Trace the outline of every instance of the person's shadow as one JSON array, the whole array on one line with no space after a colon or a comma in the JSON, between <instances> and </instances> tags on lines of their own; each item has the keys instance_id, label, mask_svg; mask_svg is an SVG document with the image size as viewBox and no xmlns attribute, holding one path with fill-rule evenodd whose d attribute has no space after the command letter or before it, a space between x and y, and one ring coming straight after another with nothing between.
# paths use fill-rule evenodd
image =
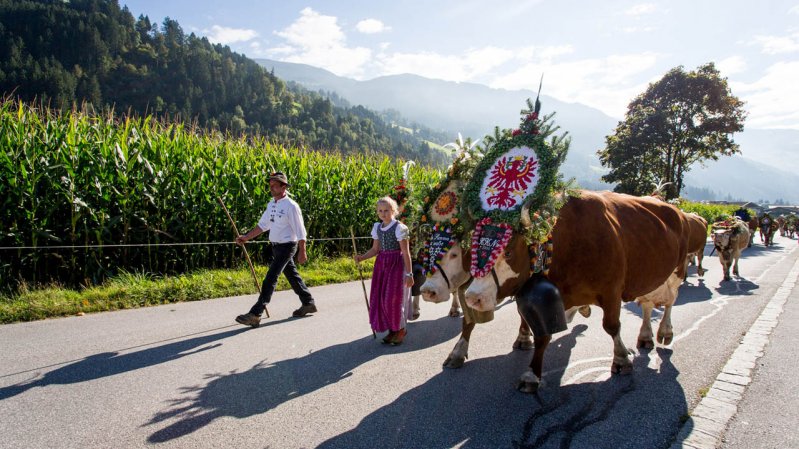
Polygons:
<instances>
[{"instance_id":1,"label":"person's shadow","mask_svg":"<svg viewBox=\"0 0 799 449\"><path fill-rule=\"evenodd\" d=\"M155 415L145 426L151 426L169 420L177 421L151 434L147 441L151 443L165 442L191 433L209 424L216 419L227 416L241 418L261 414L277 407L284 403L335 383L352 375L353 370L364 363L387 354L415 351L449 341L461 332L460 320L453 320L448 316L434 320L420 321L409 325L408 335L402 345L394 347L378 344L371 335L357 340L328 347L298 358L269 363L263 362L245 371L213 374L209 375L207 384L183 388L184 397L173 400L167 409Z\"/></svg>"},{"instance_id":2,"label":"person's shadow","mask_svg":"<svg viewBox=\"0 0 799 449\"><path fill-rule=\"evenodd\" d=\"M115 375L172 361L184 357L221 346L220 340L236 335L247 330L237 327L237 329L205 335L123 354L119 353L135 348L128 348L113 352L106 352L92 355L75 362L45 373L42 377L29 382L22 383L0 388L0 401L15 396L35 387L64 384L73 384Z\"/></svg>"},{"instance_id":3,"label":"person's shadow","mask_svg":"<svg viewBox=\"0 0 799 449\"><path fill-rule=\"evenodd\" d=\"M398 448L486 448L490 447L547 448L571 447L578 448L610 447L606 435L624 435L625 441L635 442L659 441L657 445L644 444L640 447L664 447L679 427L679 418L687 413L685 395L676 379L678 372L670 362L670 350L658 348L662 362L658 369L649 368L648 353L634 359L634 373L629 376L615 376L603 381L561 385L573 349L578 339L588 326L580 324L561 337L554 339L548 348L545 366L557 367L544 373L544 385L532 396L516 391L513 386L529 363L530 351L514 351L509 354L469 361L461 370L445 370L421 385L403 394L393 402L368 415L355 428L324 441L317 447L322 449L387 447ZM669 415L660 426L660 415Z\"/></svg>"}]
</instances>

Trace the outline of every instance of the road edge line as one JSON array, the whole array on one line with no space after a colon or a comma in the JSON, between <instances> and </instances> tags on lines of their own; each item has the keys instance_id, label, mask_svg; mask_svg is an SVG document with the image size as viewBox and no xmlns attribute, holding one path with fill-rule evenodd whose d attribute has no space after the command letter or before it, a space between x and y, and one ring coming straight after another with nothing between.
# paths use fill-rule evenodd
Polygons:
<instances>
[{"instance_id":1,"label":"road edge line","mask_svg":"<svg viewBox=\"0 0 799 449\"><path fill-rule=\"evenodd\" d=\"M779 322L778 318L783 311L785 304L799 277L799 260L798 258L791 270L779 288L741 340L738 347L724 366L706 395L690 413L691 419L684 424L676 436L676 442L671 445L669 449L714 449L719 447L728 424L738 411L738 405L742 399L747 385L751 383L751 376L758 359L763 356L771 334ZM686 425L690 421L692 426Z\"/></svg>"}]
</instances>

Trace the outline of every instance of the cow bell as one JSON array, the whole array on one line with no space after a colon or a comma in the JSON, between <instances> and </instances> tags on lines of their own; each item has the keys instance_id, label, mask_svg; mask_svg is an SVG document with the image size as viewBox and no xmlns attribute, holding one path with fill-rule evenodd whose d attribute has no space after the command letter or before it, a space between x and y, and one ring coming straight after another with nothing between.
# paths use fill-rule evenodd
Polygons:
<instances>
[{"instance_id":1,"label":"cow bell","mask_svg":"<svg viewBox=\"0 0 799 449\"><path fill-rule=\"evenodd\" d=\"M515 296L518 310L529 326L536 337L550 335L567 329L567 324L563 301L558 288L545 277L540 275L534 275L526 282Z\"/></svg>"}]
</instances>

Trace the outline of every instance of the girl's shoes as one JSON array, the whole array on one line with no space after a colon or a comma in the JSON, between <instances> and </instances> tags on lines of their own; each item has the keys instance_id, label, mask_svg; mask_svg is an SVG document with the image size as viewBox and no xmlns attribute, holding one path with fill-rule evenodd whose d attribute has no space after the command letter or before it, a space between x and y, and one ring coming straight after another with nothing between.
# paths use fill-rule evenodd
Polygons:
<instances>
[{"instance_id":1,"label":"girl's shoes","mask_svg":"<svg viewBox=\"0 0 799 449\"><path fill-rule=\"evenodd\" d=\"M383 344L391 344L394 338L398 331L389 331L389 332L382 340Z\"/></svg>"},{"instance_id":2,"label":"girl's shoes","mask_svg":"<svg viewBox=\"0 0 799 449\"><path fill-rule=\"evenodd\" d=\"M402 328L398 331L394 332L393 338L390 340L390 344L394 346L400 345L403 341L407 333L405 328Z\"/></svg>"}]
</instances>

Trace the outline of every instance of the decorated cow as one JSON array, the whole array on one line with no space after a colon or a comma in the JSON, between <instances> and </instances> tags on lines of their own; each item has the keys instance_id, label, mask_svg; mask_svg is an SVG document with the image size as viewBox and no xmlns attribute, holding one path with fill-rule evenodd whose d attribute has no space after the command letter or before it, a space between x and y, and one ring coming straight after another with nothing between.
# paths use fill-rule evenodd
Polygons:
<instances>
[{"instance_id":1,"label":"decorated cow","mask_svg":"<svg viewBox=\"0 0 799 449\"><path fill-rule=\"evenodd\" d=\"M772 218L769 213L764 213L759 220L759 225L761 240L767 247L773 245L773 237L779 226L776 220Z\"/></svg>"},{"instance_id":2,"label":"decorated cow","mask_svg":"<svg viewBox=\"0 0 799 449\"><path fill-rule=\"evenodd\" d=\"M419 221L425 231L420 250L420 262L424 275L423 282L420 287L420 293L426 301L437 303L445 301L452 296L452 304L449 315L457 318L460 314L461 305L458 299L458 289L470 279L460 267L460 240L467 231L459 220L458 215L463 188L481 155L476 143L468 139L464 140L459 133L457 142L444 145L455 151L456 155L443 180L426 190L423 195L424 199L419 211Z\"/></svg>"},{"instance_id":3,"label":"decorated cow","mask_svg":"<svg viewBox=\"0 0 799 449\"><path fill-rule=\"evenodd\" d=\"M724 280L730 280L730 270L731 266L734 275L739 277L739 271L738 264L742 249L748 248L749 236L748 224L736 217L732 219L719 222L713 224L711 237L715 248L719 255L719 260L723 268Z\"/></svg>"},{"instance_id":4,"label":"decorated cow","mask_svg":"<svg viewBox=\"0 0 799 449\"><path fill-rule=\"evenodd\" d=\"M499 298L515 296L518 309L533 332L535 349L529 369L520 377L519 388L529 393L537 389L542 371L544 353L554 333L565 330L567 321L565 312L592 305L603 308L603 327L614 341L614 359L611 369L615 372L630 373L632 366L628 352L619 335L621 302L634 300L658 289L686 262L688 244L686 216L674 206L651 197L642 198L608 192L574 191L564 187L557 176L557 168L565 157L569 142L565 136L549 138L557 129L548 124L549 117L539 120L537 106L525 119L519 129L504 136L484 157L466 188L465 210L477 223L472 235L471 264L470 269L473 279L465 293L466 305L479 311L487 312L495 310Z\"/></svg>"}]
</instances>

